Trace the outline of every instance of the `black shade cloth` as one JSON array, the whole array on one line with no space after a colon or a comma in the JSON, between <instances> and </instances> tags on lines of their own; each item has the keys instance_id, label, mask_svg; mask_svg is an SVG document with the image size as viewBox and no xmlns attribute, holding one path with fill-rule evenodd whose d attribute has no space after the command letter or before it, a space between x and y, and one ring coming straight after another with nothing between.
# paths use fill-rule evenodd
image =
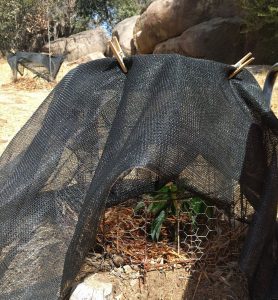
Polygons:
<instances>
[{"instance_id":1,"label":"black shade cloth","mask_svg":"<svg viewBox=\"0 0 278 300\"><path fill-rule=\"evenodd\" d=\"M277 237L276 212L278 195L277 150L278 121L265 100L261 89L251 74L245 69L232 80L226 79L234 67L212 61L198 60L175 55L134 56L125 60L129 73L124 74L114 59L108 58L84 64L69 72L50 94L8 146L0 161L0 250L0 283L1 299L60 299L69 295L73 281L88 251L93 245L100 217L106 206L115 205L131 197L154 191L159 186L171 180L182 186L189 192L197 194L228 211L240 201L240 195L245 196L256 211L249 230L241 258L241 266L248 278L251 297L255 299L271 299L277 292Z\"/></svg>"},{"instance_id":2,"label":"black shade cloth","mask_svg":"<svg viewBox=\"0 0 278 300\"><path fill-rule=\"evenodd\" d=\"M48 81L51 81L55 79L63 62L64 58L63 56L51 56L44 54L29 52L17 52L14 54L10 54L7 59L15 78L16 78L16 72L19 72L22 76L25 68L29 70L33 73L42 78Z\"/></svg>"}]
</instances>

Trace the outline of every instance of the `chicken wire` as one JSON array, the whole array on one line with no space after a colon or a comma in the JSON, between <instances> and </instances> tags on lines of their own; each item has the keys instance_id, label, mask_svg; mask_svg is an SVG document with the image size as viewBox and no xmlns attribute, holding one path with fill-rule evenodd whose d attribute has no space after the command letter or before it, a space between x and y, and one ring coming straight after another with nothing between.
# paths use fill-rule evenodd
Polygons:
<instances>
[{"instance_id":1,"label":"chicken wire","mask_svg":"<svg viewBox=\"0 0 278 300\"><path fill-rule=\"evenodd\" d=\"M136 265L147 271L153 270L170 269L181 266L185 267L192 272L207 268L215 269L217 264L220 260L230 261L234 258L238 259L242 244L239 237L246 232L247 223L236 220L230 215L213 205L209 205L203 200L198 198L182 199L178 199L177 205L181 209L175 213L172 213L166 216L159 230L159 239L154 239L152 235L152 227L155 222L156 218L150 210L150 206L156 203L168 205L167 200L154 200L148 195L142 198L136 201L131 200L117 206L107 209L104 214L97 235L97 246L94 252L90 254L92 258L97 253L102 254L102 259L112 259L113 263L107 268L103 268L99 265L95 268L91 269L95 272L106 270L110 271L115 267L119 267L125 265ZM197 211L196 207L196 203L201 204L202 208L202 212ZM118 257L114 262L113 257ZM86 272L90 274L90 268ZM212 245L214 250L211 250Z\"/></svg>"}]
</instances>

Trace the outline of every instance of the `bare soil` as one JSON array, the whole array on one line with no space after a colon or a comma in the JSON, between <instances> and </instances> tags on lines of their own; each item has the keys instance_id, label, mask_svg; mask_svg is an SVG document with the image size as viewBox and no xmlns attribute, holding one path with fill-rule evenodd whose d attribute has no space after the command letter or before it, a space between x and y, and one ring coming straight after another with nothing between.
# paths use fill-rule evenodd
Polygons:
<instances>
[{"instance_id":1,"label":"bare soil","mask_svg":"<svg viewBox=\"0 0 278 300\"><path fill-rule=\"evenodd\" d=\"M123 267L121 271L118 270L111 272L98 273L94 275L94 278L101 282L108 282L113 284L114 290L114 299L125 300L183 300L223 300L227 299L245 300L249 299L248 296L246 281L234 263L229 273L225 273L220 270L216 270L214 274L207 275L205 272L197 272L190 274L185 268L177 268L170 270L157 270L144 273L127 268L126 273Z\"/></svg>"},{"instance_id":2,"label":"bare soil","mask_svg":"<svg viewBox=\"0 0 278 300\"><path fill-rule=\"evenodd\" d=\"M33 75L29 72L26 72L23 77L20 77L16 83L12 82L12 74L9 66L4 59L0 59L0 156L10 141L36 110L53 88L67 72L77 66L75 65L71 66L63 65L57 77L56 83L48 83L42 79L33 79Z\"/></svg>"}]
</instances>

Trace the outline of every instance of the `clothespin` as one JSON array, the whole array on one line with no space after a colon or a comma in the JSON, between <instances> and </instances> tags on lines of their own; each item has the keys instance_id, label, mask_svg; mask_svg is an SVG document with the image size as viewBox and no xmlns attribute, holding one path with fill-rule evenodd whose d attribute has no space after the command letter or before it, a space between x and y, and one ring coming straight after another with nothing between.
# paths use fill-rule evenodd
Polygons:
<instances>
[{"instance_id":1,"label":"clothespin","mask_svg":"<svg viewBox=\"0 0 278 300\"><path fill-rule=\"evenodd\" d=\"M127 69L124 63L123 58L125 57L120 45L117 38L114 36L110 42L109 40L109 45L113 53L121 67L124 73L127 73Z\"/></svg>"},{"instance_id":2,"label":"clothespin","mask_svg":"<svg viewBox=\"0 0 278 300\"><path fill-rule=\"evenodd\" d=\"M239 61L236 64L232 65L232 66L236 68L231 75L227 78L231 79L241 71L244 67L248 65L255 60L255 58L250 56L252 56L252 53L250 52L246 55Z\"/></svg>"}]
</instances>

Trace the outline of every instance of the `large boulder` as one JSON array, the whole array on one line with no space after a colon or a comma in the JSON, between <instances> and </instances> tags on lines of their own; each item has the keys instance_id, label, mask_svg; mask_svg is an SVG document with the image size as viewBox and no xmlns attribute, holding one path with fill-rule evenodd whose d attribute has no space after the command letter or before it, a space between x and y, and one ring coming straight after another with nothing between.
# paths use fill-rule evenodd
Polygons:
<instances>
[{"instance_id":1,"label":"large boulder","mask_svg":"<svg viewBox=\"0 0 278 300\"><path fill-rule=\"evenodd\" d=\"M170 38L178 36L184 32L187 29L195 25L216 17L221 17L226 18L235 16L239 14L238 4L236 0L227 0L223 1L215 0L156 0L150 4L145 12L140 17L137 21L134 30L134 39L137 50L140 53L152 53L157 44Z\"/></svg>"},{"instance_id":2,"label":"large boulder","mask_svg":"<svg viewBox=\"0 0 278 300\"><path fill-rule=\"evenodd\" d=\"M96 52L105 54L107 48L108 38L103 30L99 28L95 29L81 32L77 34L72 35L67 38L61 38L51 42L50 47L50 52L55 55L61 54L66 56L67 60L70 61L78 60L80 58L87 55L87 54ZM49 44L47 44L43 47L42 51L47 52L49 51Z\"/></svg>"},{"instance_id":3,"label":"large boulder","mask_svg":"<svg viewBox=\"0 0 278 300\"><path fill-rule=\"evenodd\" d=\"M128 18L118 23L113 30L112 35L112 36L116 36L125 55L132 55L136 54L136 49L134 43L133 36L133 32L135 24L139 16L135 16Z\"/></svg>"},{"instance_id":4,"label":"large boulder","mask_svg":"<svg viewBox=\"0 0 278 300\"><path fill-rule=\"evenodd\" d=\"M157 45L154 50L154 53L178 53L184 55L198 58L202 58L219 61L230 64L235 62L242 54L243 42L241 38L240 30L243 23L242 19L238 17L234 17L232 18L214 18L206 22L204 22L189 28L183 34L178 37L170 39Z\"/></svg>"},{"instance_id":5,"label":"large boulder","mask_svg":"<svg viewBox=\"0 0 278 300\"><path fill-rule=\"evenodd\" d=\"M105 58L104 54L101 52L93 52L95 53L90 53L84 56L83 56L76 60L69 62L68 65L78 64L87 63L87 62L99 59Z\"/></svg>"}]
</instances>

